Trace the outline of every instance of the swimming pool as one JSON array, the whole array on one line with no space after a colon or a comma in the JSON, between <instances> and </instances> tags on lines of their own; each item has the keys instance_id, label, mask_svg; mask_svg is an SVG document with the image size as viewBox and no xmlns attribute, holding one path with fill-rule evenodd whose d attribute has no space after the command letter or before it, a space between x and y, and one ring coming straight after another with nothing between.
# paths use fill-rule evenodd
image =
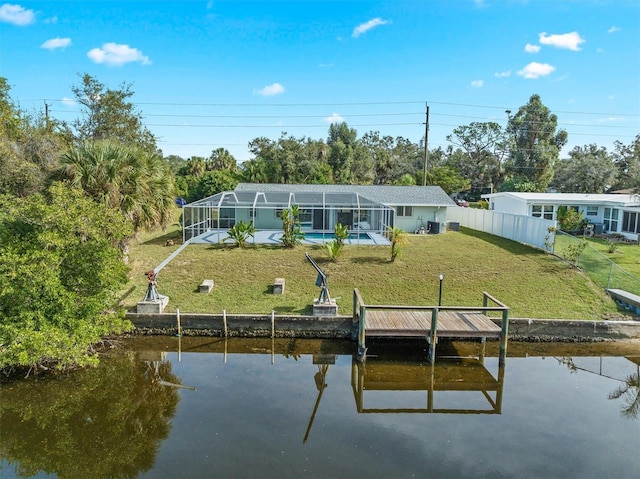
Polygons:
<instances>
[{"instance_id":1,"label":"swimming pool","mask_svg":"<svg viewBox=\"0 0 640 479\"><path fill-rule=\"evenodd\" d=\"M319 232L304 232L304 239L323 239L326 241L335 240L335 234L330 232L325 233ZM372 238L368 233L360 232L358 233L349 233L347 240L371 240Z\"/></svg>"}]
</instances>

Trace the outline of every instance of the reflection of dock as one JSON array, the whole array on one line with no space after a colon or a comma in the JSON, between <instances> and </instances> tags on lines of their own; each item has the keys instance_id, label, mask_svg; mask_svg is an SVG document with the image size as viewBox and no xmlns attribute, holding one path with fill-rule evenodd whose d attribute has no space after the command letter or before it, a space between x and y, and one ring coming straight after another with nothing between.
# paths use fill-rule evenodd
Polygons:
<instances>
[{"instance_id":1,"label":"reflection of dock","mask_svg":"<svg viewBox=\"0 0 640 479\"><path fill-rule=\"evenodd\" d=\"M371 357L365 362L352 361L352 385L358 413L445 413L468 414L501 414L504 381L504 364L500 363L497 379L483 366L483 358L442 358L437 363L421 364L383 360ZM383 407L368 407L365 403L365 399L375 399L376 392L393 392L424 391L426 396L418 407L393 406ZM488 407L453 407L459 404L478 404L478 395L467 394L476 392L480 394ZM385 394L381 396L387 404L397 400L392 395ZM444 393L441 398L437 397L440 392ZM399 398L405 396L400 393Z\"/></svg>"},{"instance_id":2,"label":"reflection of dock","mask_svg":"<svg viewBox=\"0 0 640 479\"><path fill-rule=\"evenodd\" d=\"M483 293L483 305L478 307L458 306L428 306L382 305L365 304L358 289L354 289L353 317L358 326L358 356L362 359L366 359L366 337L425 337L429 343L429 358L432 363L435 359L435 350L438 338L478 338L484 340L488 338L500 338L500 362L504 362L507 347L509 308L487 293ZM497 312L501 313L501 326L497 325L488 315ZM495 303L497 306L489 306L489 302Z\"/></svg>"}]
</instances>

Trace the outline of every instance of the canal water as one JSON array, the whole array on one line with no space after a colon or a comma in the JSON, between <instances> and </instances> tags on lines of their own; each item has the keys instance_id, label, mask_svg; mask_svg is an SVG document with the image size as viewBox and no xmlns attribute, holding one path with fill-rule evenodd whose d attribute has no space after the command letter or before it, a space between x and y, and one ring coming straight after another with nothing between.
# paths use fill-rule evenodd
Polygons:
<instances>
[{"instance_id":1,"label":"canal water","mask_svg":"<svg viewBox=\"0 0 640 479\"><path fill-rule=\"evenodd\" d=\"M605 478L636 479L640 477L640 343L529 344L511 342L505 365L499 365L497 343L440 343L435 365L428 364L423 341L370 343L368 360L361 364L352 357L356 346L349 341L194 338L163 337L159 338L132 338L103 360L98 368L54 377L4 382L0 405L0 477L54 478L482 478Z\"/></svg>"}]
</instances>

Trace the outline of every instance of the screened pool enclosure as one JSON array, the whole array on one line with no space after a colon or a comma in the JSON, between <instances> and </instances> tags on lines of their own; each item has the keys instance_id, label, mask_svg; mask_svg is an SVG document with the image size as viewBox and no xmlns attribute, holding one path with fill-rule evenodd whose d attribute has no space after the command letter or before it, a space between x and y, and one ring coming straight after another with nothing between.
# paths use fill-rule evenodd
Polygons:
<instances>
[{"instance_id":1,"label":"screened pool enclosure","mask_svg":"<svg viewBox=\"0 0 640 479\"><path fill-rule=\"evenodd\" d=\"M337 223L347 226L350 232L361 231L382 234L394 223L394 209L366 198L354 192L308 191L304 192L280 191L241 191L237 190L224 192L183 206L183 237L185 241L212 231L227 230L238 222L252 222L257 230L274 231L282 230L282 211L297 206L299 213L298 219L303 232L333 232Z\"/></svg>"}]
</instances>

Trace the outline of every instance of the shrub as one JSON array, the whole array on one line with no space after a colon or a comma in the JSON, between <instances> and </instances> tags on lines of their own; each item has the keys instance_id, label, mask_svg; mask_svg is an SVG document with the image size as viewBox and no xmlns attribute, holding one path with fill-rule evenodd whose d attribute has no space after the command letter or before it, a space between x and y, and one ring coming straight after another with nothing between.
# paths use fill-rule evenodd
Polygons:
<instances>
[{"instance_id":1,"label":"shrub","mask_svg":"<svg viewBox=\"0 0 640 479\"><path fill-rule=\"evenodd\" d=\"M240 248L244 248L249 237L253 237L256 231L252 221L247 223L240 221L231 227L228 231L228 236L221 241L224 242L230 241Z\"/></svg>"},{"instance_id":2,"label":"shrub","mask_svg":"<svg viewBox=\"0 0 640 479\"><path fill-rule=\"evenodd\" d=\"M292 248L299 244L304 237L304 233L302 233L300 223L298 217L299 213L299 209L297 205L292 205L291 209L282 210L283 234L280 240L286 248Z\"/></svg>"},{"instance_id":3,"label":"shrub","mask_svg":"<svg viewBox=\"0 0 640 479\"><path fill-rule=\"evenodd\" d=\"M392 228L388 227L386 235L389 239L391 243L391 261L394 262L396 258L400 255L401 251L401 247L408 243L408 237L406 231L403 230L397 227Z\"/></svg>"}]
</instances>

